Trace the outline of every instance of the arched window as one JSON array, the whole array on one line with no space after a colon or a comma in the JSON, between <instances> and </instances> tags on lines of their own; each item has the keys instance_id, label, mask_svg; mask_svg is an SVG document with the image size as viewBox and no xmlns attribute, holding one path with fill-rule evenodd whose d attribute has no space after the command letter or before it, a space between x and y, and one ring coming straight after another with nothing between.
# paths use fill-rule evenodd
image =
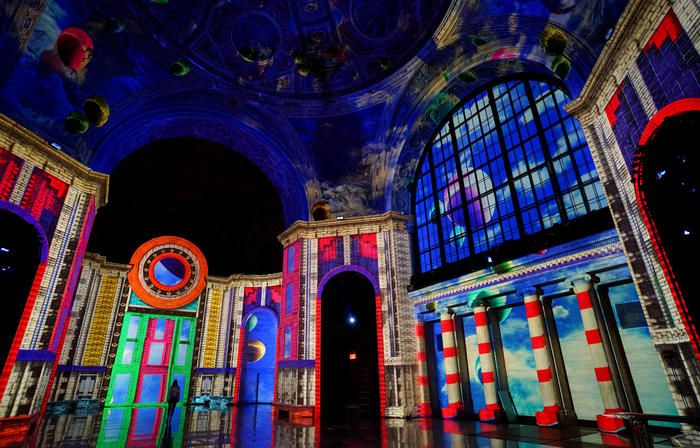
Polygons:
<instances>
[{"instance_id":1,"label":"arched window","mask_svg":"<svg viewBox=\"0 0 700 448\"><path fill-rule=\"evenodd\" d=\"M493 260L497 254L510 256L525 255L535 241L540 245L555 242L547 229L562 223L570 236L571 222L608 206L580 124L567 114L562 106L570 100L562 90L549 83L534 79L519 79L500 82L484 88L455 108L431 140L420 161L415 177L413 203L416 225L415 246L417 250L419 273L426 273L466 260L473 268ZM526 237L528 241L520 245L513 243Z\"/></svg>"}]
</instances>

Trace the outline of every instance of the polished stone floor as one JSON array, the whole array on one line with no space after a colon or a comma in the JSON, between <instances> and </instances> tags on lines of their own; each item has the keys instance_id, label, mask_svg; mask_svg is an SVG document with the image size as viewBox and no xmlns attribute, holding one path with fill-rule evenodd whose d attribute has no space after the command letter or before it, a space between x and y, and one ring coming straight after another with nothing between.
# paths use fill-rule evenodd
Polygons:
<instances>
[{"instance_id":1,"label":"polished stone floor","mask_svg":"<svg viewBox=\"0 0 700 448\"><path fill-rule=\"evenodd\" d=\"M518 447L633 447L629 437L601 434L593 428L583 427L563 429L540 428L527 425L491 425L467 421L449 421L438 419L385 419L374 424L360 423L354 427L345 426L316 428L311 421L291 423L274 419L272 405L250 405L218 410L193 407L178 407L169 423L165 407L133 407L108 408L95 414L81 413L48 417L41 423L35 446L46 447L88 447L95 446L120 447L124 446L135 447L321 447L337 448L352 447L479 447L511 448ZM671 446L668 434L654 437L655 446Z\"/></svg>"}]
</instances>

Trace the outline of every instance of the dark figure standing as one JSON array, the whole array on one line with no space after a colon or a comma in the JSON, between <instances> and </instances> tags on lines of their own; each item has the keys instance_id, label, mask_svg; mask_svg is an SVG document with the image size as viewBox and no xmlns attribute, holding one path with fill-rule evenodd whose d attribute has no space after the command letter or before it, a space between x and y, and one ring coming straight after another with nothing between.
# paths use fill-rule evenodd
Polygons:
<instances>
[{"instance_id":1,"label":"dark figure standing","mask_svg":"<svg viewBox=\"0 0 700 448\"><path fill-rule=\"evenodd\" d=\"M176 380L174 380L169 390L168 395L168 423L170 423L178 402L180 398L180 388Z\"/></svg>"}]
</instances>

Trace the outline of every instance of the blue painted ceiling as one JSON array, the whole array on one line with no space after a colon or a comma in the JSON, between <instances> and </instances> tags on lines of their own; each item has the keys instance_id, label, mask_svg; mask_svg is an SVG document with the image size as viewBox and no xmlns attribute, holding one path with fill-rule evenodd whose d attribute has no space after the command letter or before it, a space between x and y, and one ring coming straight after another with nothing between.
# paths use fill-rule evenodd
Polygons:
<instances>
[{"instance_id":1,"label":"blue painted ceiling","mask_svg":"<svg viewBox=\"0 0 700 448\"><path fill-rule=\"evenodd\" d=\"M560 76L573 96L579 91L627 1L616 0L523 0L519 1L435 0L235 0L169 0L21 1L9 0L0 12L0 110L95 170L111 172L128 154L151 142L172 137L196 137L228 146L264 170L281 197L286 222L308 218L310 204L324 197L336 212L378 213L394 206L385 197L399 177L401 154L418 116L430 105L427 91L462 96L495 77L526 70L538 70L553 76L556 55L544 47L542 35L556 30L564 34L563 57L571 66L571 73ZM65 67L55 49L60 32L70 27L83 28L95 45L90 62L77 71ZM83 135L66 132L64 121L69 114L82 111L85 98L103 96L112 112L104 127L90 127ZM178 60L191 68L185 76L174 76L170 66ZM22 30L19 22L35 27L32 34Z\"/></svg>"}]
</instances>

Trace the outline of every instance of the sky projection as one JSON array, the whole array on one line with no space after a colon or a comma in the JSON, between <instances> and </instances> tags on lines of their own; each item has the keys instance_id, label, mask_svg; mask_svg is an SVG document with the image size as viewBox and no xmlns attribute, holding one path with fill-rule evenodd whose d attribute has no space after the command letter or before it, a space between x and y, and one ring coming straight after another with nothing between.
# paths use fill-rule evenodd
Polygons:
<instances>
[{"instance_id":1,"label":"sky projection","mask_svg":"<svg viewBox=\"0 0 700 448\"><path fill-rule=\"evenodd\" d=\"M618 282L611 285L598 287L602 302L611 305L615 319L611 324L616 328L625 351L626 360L643 412L670 415L677 414L663 371L657 351L653 346L633 283ZM596 415L602 412L603 406L576 298L573 294L553 299L551 305L575 411L579 419L594 420ZM497 372L501 382L507 377L507 384L501 383L500 389L507 387L519 416L532 416L542 408L527 320L524 307L518 298L509 296L509 300L502 300L501 305L512 306L507 313L500 313L500 344L493 343L495 347L500 347L505 361L505 372ZM473 314L461 317L464 330L467 368L473 411L477 412L485 406ZM440 407L447 407L448 402L442 349L440 321L432 323L434 342L428 349L434 351L436 376L432 379L432 385L439 393Z\"/></svg>"}]
</instances>

